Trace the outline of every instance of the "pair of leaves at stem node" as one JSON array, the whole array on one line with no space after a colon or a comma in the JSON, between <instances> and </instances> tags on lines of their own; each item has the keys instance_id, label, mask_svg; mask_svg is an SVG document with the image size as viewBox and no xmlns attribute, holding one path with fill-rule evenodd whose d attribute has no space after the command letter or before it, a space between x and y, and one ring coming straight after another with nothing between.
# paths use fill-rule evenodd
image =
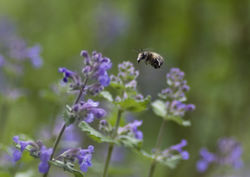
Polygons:
<instances>
[{"instance_id":1,"label":"pair of leaves at stem node","mask_svg":"<svg viewBox=\"0 0 250 177\"><path fill-rule=\"evenodd\" d=\"M114 139L110 136L103 135L102 133L98 131L93 128L87 123L83 121L79 124L80 129L88 134L88 136L94 140L95 141L99 143L103 142L117 144L115 145L121 146L121 145L132 148L139 149L140 149L141 145L142 145L142 141L139 140L135 138L128 135L117 135Z\"/></svg>"},{"instance_id":2,"label":"pair of leaves at stem node","mask_svg":"<svg viewBox=\"0 0 250 177\"><path fill-rule=\"evenodd\" d=\"M114 100L110 92L106 91L102 91L100 94L101 96L110 102L111 102L116 105L122 110L132 112L140 112L145 110L150 102L151 97L149 96L148 96L145 98L141 99L141 100L130 97L127 98L118 102Z\"/></svg>"}]
</instances>

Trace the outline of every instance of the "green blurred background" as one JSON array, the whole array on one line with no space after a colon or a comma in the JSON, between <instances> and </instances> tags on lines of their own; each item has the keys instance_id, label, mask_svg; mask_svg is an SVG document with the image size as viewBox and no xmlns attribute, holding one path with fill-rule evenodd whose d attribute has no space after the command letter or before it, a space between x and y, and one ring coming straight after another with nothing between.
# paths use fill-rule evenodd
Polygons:
<instances>
[{"instance_id":1,"label":"green blurred background","mask_svg":"<svg viewBox=\"0 0 250 177\"><path fill-rule=\"evenodd\" d=\"M7 116L7 122L1 137L1 143L10 144L13 135L24 133L34 138L40 127L52 122L55 116L60 110L59 104L41 97L41 91L48 90L52 84L58 82L61 78L57 68L63 66L80 71L79 63L83 62L79 54L82 49L101 52L112 60L113 66L112 73L117 71L116 65L122 61L128 60L134 63L140 72L138 83L139 89L144 95L149 94L155 99L159 91L165 87L165 74L172 67L180 67L185 73L191 90L188 96L190 102L196 104L196 111L188 114L186 118L192 120L192 126L188 128L178 126L170 122L165 133L164 147L177 143L183 138L187 139L189 144L187 148L190 153L190 160L181 162L174 171L164 166L157 166L156 177L165 176L177 177L196 176L249 176L250 154L250 131L249 127L250 123L250 31L250 1L246 0L160 0L121 0L111 1L63 0L38 1L32 0L0 0L0 16L7 18L15 23L19 36L23 37L31 45L38 43L42 46L43 67L37 70L28 67L22 81L23 86L30 89L29 95L19 101L11 102ZM202 175L196 172L195 166L200 148L206 145L210 150L214 150L218 138L227 136L233 137L242 143L244 151L243 158L245 166L242 170L236 171L228 169L213 170L206 174ZM143 119L144 148L150 150L153 146L162 120L157 117L150 110L136 115L138 119ZM150 162L128 151L124 160L119 165L130 169L121 174L116 174L114 169L114 176L122 176L141 177L147 174ZM165 58L165 66L157 70L143 64L136 65L137 49L150 49L159 53ZM97 151L98 157L94 156L99 162L92 168L97 168L101 172L103 168L101 164L106 156ZM84 147L93 142L84 136ZM91 168L87 176L98 176ZM105 151L106 146L102 146L99 151ZM29 168L24 168L19 171L24 171Z\"/></svg>"}]
</instances>

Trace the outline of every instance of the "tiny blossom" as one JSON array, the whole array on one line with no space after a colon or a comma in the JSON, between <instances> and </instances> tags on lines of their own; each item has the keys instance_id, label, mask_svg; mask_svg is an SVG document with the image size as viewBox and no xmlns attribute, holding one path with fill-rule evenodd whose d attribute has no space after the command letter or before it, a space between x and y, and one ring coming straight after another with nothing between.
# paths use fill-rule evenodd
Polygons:
<instances>
[{"instance_id":1,"label":"tiny blossom","mask_svg":"<svg viewBox=\"0 0 250 177\"><path fill-rule=\"evenodd\" d=\"M165 158L170 157L176 153L176 152L180 154L181 155L183 160L188 160L189 158L189 153L181 148L185 147L187 144L187 142L184 138L180 143L175 145L171 146L163 151L161 155L162 157L160 158Z\"/></svg>"},{"instance_id":2,"label":"tiny blossom","mask_svg":"<svg viewBox=\"0 0 250 177\"><path fill-rule=\"evenodd\" d=\"M30 143L30 141L21 141L19 140L19 136L15 136L14 135L13 140L17 145L20 145L20 150L18 149L14 150L13 154L13 158L15 162L21 159L22 153L25 149Z\"/></svg>"},{"instance_id":3,"label":"tiny blossom","mask_svg":"<svg viewBox=\"0 0 250 177\"><path fill-rule=\"evenodd\" d=\"M49 165L48 162L52 153L53 149L51 148L48 149L44 146L43 145L40 151L40 156L39 171L41 173L47 173L49 169Z\"/></svg>"},{"instance_id":4,"label":"tiny blossom","mask_svg":"<svg viewBox=\"0 0 250 177\"><path fill-rule=\"evenodd\" d=\"M70 78L73 82L73 84L79 86L81 84L81 80L79 76L74 72L70 70L69 70L66 68L59 68L58 71L62 73L63 73L64 76L62 81L65 83L67 83ZM73 85L72 86L73 88Z\"/></svg>"},{"instance_id":5,"label":"tiny blossom","mask_svg":"<svg viewBox=\"0 0 250 177\"><path fill-rule=\"evenodd\" d=\"M90 123L94 121L94 117L95 118L99 119L103 117L107 114L105 110L101 108L97 107L99 106L99 102L96 102L90 99L89 99L85 102L86 101L82 101L79 103L74 105L72 109L77 113L79 117L84 117L86 122Z\"/></svg>"},{"instance_id":6,"label":"tiny blossom","mask_svg":"<svg viewBox=\"0 0 250 177\"><path fill-rule=\"evenodd\" d=\"M92 166L92 161L91 163L92 158L92 154L94 151L94 146L90 145L89 144L88 149L74 148L69 149L64 152L60 155L59 155L57 159L62 160L65 162L69 161L73 162L78 161L78 163L80 167L81 171L86 172L87 172L88 168Z\"/></svg>"},{"instance_id":7,"label":"tiny blossom","mask_svg":"<svg viewBox=\"0 0 250 177\"><path fill-rule=\"evenodd\" d=\"M200 154L201 158L197 163L196 165L197 171L201 172L205 172L211 163L213 163L221 165L230 165L236 169L242 167L243 165L243 163L241 157L243 151L242 150L241 144L235 140L231 138L223 138L218 141L217 148L218 149L216 153L209 152L206 148L202 148L200 151Z\"/></svg>"},{"instance_id":8,"label":"tiny blossom","mask_svg":"<svg viewBox=\"0 0 250 177\"><path fill-rule=\"evenodd\" d=\"M143 135L142 131L138 130L138 127L142 125L142 121L135 120L134 122L128 124L123 127L119 127L118 130L118 134L132 134L136 139L141 140L143 139Z\"/></svg>"}]
</instances>

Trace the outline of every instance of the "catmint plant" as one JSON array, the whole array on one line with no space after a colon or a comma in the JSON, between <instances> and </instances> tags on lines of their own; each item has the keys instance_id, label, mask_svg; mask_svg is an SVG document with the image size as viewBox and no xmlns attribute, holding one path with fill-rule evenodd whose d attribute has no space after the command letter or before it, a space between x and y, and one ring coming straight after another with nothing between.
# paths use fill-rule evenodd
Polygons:
<instances>
[{"instance_id":1,"label":"catmint plant","mask_svg":"<svg viewBox=\"0 0 250 177\"><path fill-rule=\"evenodd\" d=\"M66 108L64 118L64 123L59 132L52 148L48 148L40 141L27 141L19 140L19 136L15 136L13 139L16 145L17 149L13 154L15 161L20 160L22 154L25 150L29 151L31 155L37 158L40 158L39 168L39 172L45 174L42 176L47 177L51 166L52 165L59 167L74 174L76 176L83 176L82 172L87 172L88 167L93 166L91 161L95 146L89 145L87 149L72 147L65 149L63 153L56 155L57 148L68 126L70 126L75 123L83 122L90 123L96 119L100 119L106 115L106 111L100 107L99 102L95 101L91 98L85 98L98 95L110 82L110 78L107 72L112 66L110 59L102 56L101 53L93 52L91 57L87 51L82 51L80 55L84 57L83 64L83 68L81 73L75 72L63 67L59 68L59 72L63 74L62 83L69 88L69 93L77 95L73 105L66 105Z\"/></svg>"},{"instance_id":2,"label":"catmint plant","mask_svg":"<svg viewBox=\"0 0 250 177\"><path fill-rule=\"evenodd\" d=\"M150 97L143 98L145 97L137 91L137 82L136 80L140 72L136 70L131 62L125 61L118 65L118 75L110 75L110 86L99 94L113 105L113 109L116 110L111 113L110 117L116 117L115 123L113 125L109 119L99 121L99 130L94 129L86 122L81 122L80 126L82 130L91 135L90 137L99 142L105 142L109 143L108 151L107 156L104 167L103 177L106 177L108 174L108 170L110 161L113 151L114 145L121 145L135 149L139 149L142 142L143 137L143 133L137 128L142 125L142 121L135 120L134 122L131 122L124 126L120 126L121 119L124 112L140 112L146 109L148 104L150 100ZM113 95L108 91L109 89L113 91ZM117 116L113 116L114 113Z\"/></svg>"},{"instance_id":3,"label":"catmint plant","mask_svg":"<svg viewBox=\"0 0 250 177\"><path fill-rule=\"evenodd\" d=\"M202 173L206 171L209 167L212 164L223 165L227 165L233 167L234 169L238 169L242 167L243 166L243 162L241 158L243 152L241 144L233 138L229 138L225 137L220 139L217 144L217 150L215 153L209 152L206 148L202 148L200 151L200 159L197 163L196 167L198 172Z\"/></svg>"},{"instance_id":4,"label":"catmint plant","mask_svg":"<svg viewBox=\"0 0 250 177\"><path fill-rule=\"evenodd\" d=\"M154 173L156 165L159 162L166 165L170 167L174 167L175 162L180 159L187 160L189 156L188 152L181 149L188 144L186 140L182 140L181 143L172 146L162 151L160 148L161 147L163 135L167 120L173 121L183 126L189 126L190 122L183 119L185 113L189 111L193 111L196 107L192 104L188 104L184 102L187 102L186 93L191 88L187 85L187 81L184 78L184 73L178 68L171 68L169 73L166 76L167 84L167 88L163 89L159 94L159 99L155 100L152 104L153 110L156 115L161 117L163 120L159 131L158 136L153 154L149 154L143 151L142 152L143 155L152 159L152 161L149 172L148 177L152 177Z\"/></svg>"}]
</instances>

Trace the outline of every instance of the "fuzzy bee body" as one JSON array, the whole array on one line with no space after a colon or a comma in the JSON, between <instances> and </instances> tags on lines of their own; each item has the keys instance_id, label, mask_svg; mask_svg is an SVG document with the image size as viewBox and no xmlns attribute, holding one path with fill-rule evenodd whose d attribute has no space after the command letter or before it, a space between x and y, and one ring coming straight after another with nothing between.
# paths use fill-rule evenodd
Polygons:
<instances>
[{"instance_id":1,"label":"fuzzy bee body","mask_svg":"<svg viewBox=\"0 0 250 177\"><path fill-rule=\"evenodd\" d=\"M138 56L137 60L138 64L141 60L144 60L145 62L145 64L149 64L155 68L156 69L160 68L162 65L164 61L163 57L157 53L155 52L147 51L143 51L139 53Z\"/></svg>"}]
</instances>

